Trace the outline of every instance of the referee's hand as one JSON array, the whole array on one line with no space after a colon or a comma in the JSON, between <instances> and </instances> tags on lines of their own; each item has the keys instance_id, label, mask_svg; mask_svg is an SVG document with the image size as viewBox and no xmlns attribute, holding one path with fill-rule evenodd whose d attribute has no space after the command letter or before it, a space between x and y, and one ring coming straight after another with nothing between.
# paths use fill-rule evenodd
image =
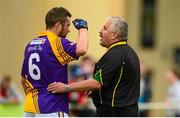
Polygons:
<instances>
[{"instance_id":1,"label":"referee's hand","mask_svg":"<svg viewBox=\"0 0 180 118\"><path fill-rule=\"evenodd\" d=\"M52 93L62 93L66 92L66 87L65 89L66 84L59 82L56 82L49 84L47 90Z\"/></svg>"}]
</instances>

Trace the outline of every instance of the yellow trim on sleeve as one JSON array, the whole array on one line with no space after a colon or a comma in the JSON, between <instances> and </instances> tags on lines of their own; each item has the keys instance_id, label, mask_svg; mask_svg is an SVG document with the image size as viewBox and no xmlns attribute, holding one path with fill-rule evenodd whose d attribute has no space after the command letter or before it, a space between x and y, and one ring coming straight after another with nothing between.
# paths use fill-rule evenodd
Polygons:
<instances>
[{"instance_id":1,"label":"yellow trim on sleeve","mask_svg":"<svg viewBox=\"0 0 180 118\"><path fill-rule=\"evenodd\" d=\"M100 69L100 77L101 83L103 86L102 74L102 69Z\"/></svg>"},{"instance_id":2,"label":"yellow trim on sleeve","mask_svg":"<svg viewBox=\"0 0 180 118\"><path fill-rule=\"evenodd\" d=\"M123 65L121 68L120 76L118 81L114 89L112 99L112 107L114 107L114 101L116 90L118 86L121 79L123 70Z\"/></svg>"},{"instance_id":3,"label":"yellow trim on sleeve","mask_svg":"<svg viewBox=\"0 0 180 118\"><path fill-rule=\"evenodd\" d=\"M39 113L38 97L38 93L37 89L34 89L31 83L26 79L26 85L28 89L27 94L25 100L24 111L27 112Z\"/></svg>"},{"instance_id":4,"label":"yellow trim on sleeve","mask_svg":"<svg viewBox=\"0 0 180 118\"><path fill-rule=\"evenodd\" d=\"M57 43L56 43L58 51L64 61L65 64L70 62L76 59L72 57L64 51L62 44L60 40L56 40Z\"/></svg>"}]
</instances>

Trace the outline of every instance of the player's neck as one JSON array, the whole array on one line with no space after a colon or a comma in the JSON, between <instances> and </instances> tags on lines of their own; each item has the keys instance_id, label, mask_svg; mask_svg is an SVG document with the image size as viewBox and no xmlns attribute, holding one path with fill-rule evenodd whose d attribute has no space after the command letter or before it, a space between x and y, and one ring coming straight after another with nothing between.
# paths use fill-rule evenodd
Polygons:
<instances>
[{"instance_id":1,"label":"player's neck","mask_svg":"<svg viewBox=\"0 0 180 118\"><path fill-rule=\"evenodd\" d=\"M45 30L53 33L57 36L58 36L58 32L53 28L49 29L47 29Z\"/></svg>"}]
</instances>

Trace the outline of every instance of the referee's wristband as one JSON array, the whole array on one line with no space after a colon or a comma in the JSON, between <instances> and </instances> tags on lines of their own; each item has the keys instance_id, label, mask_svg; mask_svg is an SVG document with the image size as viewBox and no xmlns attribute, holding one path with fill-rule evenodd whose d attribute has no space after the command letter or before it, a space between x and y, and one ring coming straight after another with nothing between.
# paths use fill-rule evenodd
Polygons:
<instances>
[{"instance_id":1,"label":"referee's wristband","mask_svg":"<svg viewBox=\"0 0 180 118\"><path fill-rule=\"evenodd\" d=\"M69 92L69 85L67 85L69 84L65 85L65 91L68 92Z\"/></svg>"}]
</instances>

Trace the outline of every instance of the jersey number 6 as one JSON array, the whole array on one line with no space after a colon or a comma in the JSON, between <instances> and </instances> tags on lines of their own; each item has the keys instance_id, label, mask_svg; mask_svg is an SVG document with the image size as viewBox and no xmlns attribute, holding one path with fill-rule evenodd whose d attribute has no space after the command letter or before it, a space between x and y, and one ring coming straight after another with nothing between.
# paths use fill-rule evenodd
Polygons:
<instances>
[{"instance_id":1,"label":"jersey number 6","mask_svg":"<svg viewBox=\"0 0 180 118\"><path fill-rule=\"evenodd\" d=\"M40 79L40 75L41 75L39 67L35 64L32 63L33 58L34 60L35 58L36 62L40 62L40 58L38 54L39 53L33 53L30 55L29 62L29 73L32 79L33 78L35 80L39 80ZM34 74L34 72L35 72L35 73Z\"/></svg>"}]
</instances>

